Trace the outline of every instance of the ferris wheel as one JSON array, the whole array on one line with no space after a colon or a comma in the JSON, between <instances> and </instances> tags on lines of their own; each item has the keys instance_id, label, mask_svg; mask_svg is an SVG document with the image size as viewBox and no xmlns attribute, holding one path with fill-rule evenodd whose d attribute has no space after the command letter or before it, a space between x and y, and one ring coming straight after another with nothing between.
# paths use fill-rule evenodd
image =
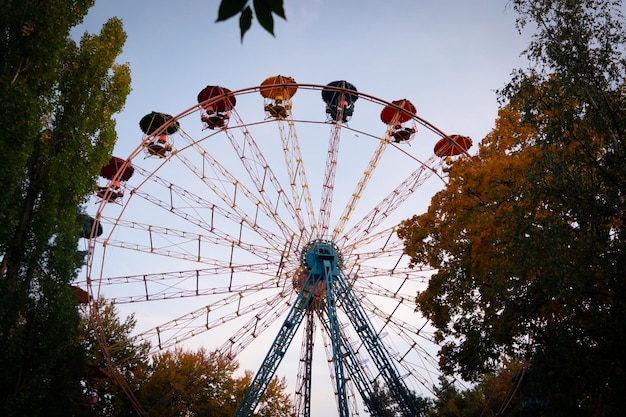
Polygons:
<instances>
[{"instance_id":1,"label":"ferris wheel","mask_svg":"<svg viewBox=\"0 0 626 417\"><path fill-rule=\"evenodd\" d=\"M428 395L438 378L436 350L427 320L416 312L415 295L426 287L431 268L424 264L411 267L395 230L400 221L424 210L432 193L443 186L445 168L454 156L464 154L473 142L467 136L447 135L417 115L415 106L407 99L387 101L359 92L353 84L343 80L322 85L296 83L292 77L272 76L256 87L233 90L216 85L202 88L193 106L175 116L153 111L139 120L138 147L125 158L115 156L101 172L95 196L94 226L89 242L85 281L93 301L105 297L137 318L138 339L150 342L154 352L182 344L204 347L259 369L236 414L245 417L254 412L272 378L288 363L298 372L288 376L294 388L297 416L311 416L317 386L332 386L339 417L353 416L364 410L375 416L383 414L375 386L385 388L404 416L421 415L414 397ZM325 379L315 373L328 363ZM104 354L112 347L100 340Z\"/></svg>"}]
</instances>

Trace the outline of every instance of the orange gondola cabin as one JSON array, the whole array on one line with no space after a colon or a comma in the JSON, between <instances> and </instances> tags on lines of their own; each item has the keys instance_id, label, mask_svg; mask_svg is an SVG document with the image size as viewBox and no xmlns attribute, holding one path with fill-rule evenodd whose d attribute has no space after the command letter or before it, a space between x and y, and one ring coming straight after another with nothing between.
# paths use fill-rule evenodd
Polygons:
<instances>
[{"instance_id":1,"label":"orange gondola cabin","mask_svg":"<svg viewBox=\"0 0 626 417\"><path fill-rule=\"evenodd\" d=\"M278 75L267 78L261 83L260 92L264 99L264 109L266 113L266 119L272 118L279 119L286 119L291 113L291 99L296 92L298 88L293 77Z\"/></svg>"}]
</instances>

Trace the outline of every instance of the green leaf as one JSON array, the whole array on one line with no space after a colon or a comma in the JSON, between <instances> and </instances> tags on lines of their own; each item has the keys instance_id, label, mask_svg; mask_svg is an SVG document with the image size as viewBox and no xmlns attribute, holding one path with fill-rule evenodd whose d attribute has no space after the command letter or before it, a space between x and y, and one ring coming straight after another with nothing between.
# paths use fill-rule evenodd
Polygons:
<instances>
[{"instance_id":1,"label":"green leaf","mask_svg":"<svg viewBox=\"0 0 626 417\"><path fill-rule=\"evenodd\" d=\"M252 21L252 16L253 16L251 8L248 5L241 13L239 23L240 26L241 40L243 43L243 38L246 32L250 29Z\"/></svg>"},{"instance_id":2,"label":"green leaf","mask_svg":"<svg viewBox=\"0 0 626 417\"><path fill-rule=\"evenodd\" d=\"M260 25L268 32L273 35L274 35L273 29L274 23L271 9L268 0L253 0L254 9L255 13Z\"/></svg>"},{"instance_id":3,"label":"green leaf","mask_svg":"<svg viewBox=\"0 0 626 417\"><path fill-rule=\"evenodd\" d=\"M270 8L270 9L273 13L286 20L286 18L283 6L283 0L266 0Z\"/></svg>"},{"instance_id":4,"label":"green leaf","mask_svg":"<svg viewBox=\"0 0 626 417\"><path fill-rule=\"evenodd\" d=\"M245 5L247 4L248 0L222 0L218 12L218 17L216 22L224 21L234 16L239 13L243 13Z\"/></svg>"}]
</instances>

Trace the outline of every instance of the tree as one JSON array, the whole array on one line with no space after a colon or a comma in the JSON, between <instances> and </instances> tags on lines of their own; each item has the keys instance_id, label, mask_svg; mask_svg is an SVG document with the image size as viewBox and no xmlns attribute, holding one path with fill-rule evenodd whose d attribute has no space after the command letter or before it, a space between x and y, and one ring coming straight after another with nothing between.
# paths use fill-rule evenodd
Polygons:
<instances>
[{"instance_id":1,"label":"tree","mask_svg":"<svg viewBox=\"0 0 626 417\"><path fill-rule=\"evenodd\" d=\"M80 324L80 338L82 350L85 357L85 370L83 374L83 383L86 395L90 401L89 405L93 415L108 416L122 416L137 412L132 400L136 399L148 377L149 371L149 356L150 346L149 342L140 342L132 334L136 325L136 319L131 315L121 321L114 304L101 298L91 306L99 308L97 314L93 314L89 311L83 311ZM106 349L101 348L104 343Z\"/></svg>"},{"instance_id":2,"label":"tree","mask_svg":"<svg viewBox=\"0 0 626 417\"><path fill-rule=\"evenodd\" d=\"M233 407L230 399L233 388L232 373L237 369L237 364L214 353L208 354L203 349L193 352L177 349L173 351L167 351L154 356L148 377L140 389L138 399L143 404L148 415L176 416L185 415L208 415L217 417L233 415Z\"/></svg>"},{"instance_id":3,"label":"tree","mask_svg":"<svg viewBox=\"0 0 626 417\"><path fill-rule=\"evenodd\" d=\"M203 349L194 352L178 349L157 354L153 359L147 378L140 388L138 399L144 406L147 415L176 416L199 416L230 417L234 414L252 380L253 374L247 370L242 377L235 377L234 373L238 367L237 362L221 355L217 352L208 353ZM253 417L293 417L293 404L286 392L286 380L274 378L270 383L263 399Z\"/></svg>"},{"instance_id":4,"label":"tree","mask_svg":"<svg viewBox=\"0 0 626 417\"><path fill-rule=\"evenodd\" d=\"M402 415L402 410L399 406L393 395L388 388L380 384L378 380L375 380L372 387L373 389L373 394L368 401L368 414L377 417L392 417ZM414 403L415 409L419 411L419 416L428 416L432 411L433 405L431 399L417 396L412 390L409 394L411 399Z\"/></svg>"},{"instance_id":5,"label":"tree","mask_svg":"<svg viewBox=\"0 0 626 417\"><path fill-rule=\"evenodd\" d=\"M621 352L626 340L626 294L622 272L626 266L624 231L624 193L626 189L626 121L624 83L626 78L625 39L619 1L515 0L512 4L520 14L519 27L535 22L538 31L526 52L532 65L528 71L518 71L511 82L501 91L502 107L494 130L484 139L477 155L451 163L447 187L433 198L427 213L404 221L399 232L414 263L427 262L439 270L417 299L418 308L432 319L443 346L440 353L443 370L474 380L500 365L504 358L518 358L531 364L534 391L538 399L549 404L543 415L584 415L605 416L618 414L626 386L626 378Z\"/></svg>"},{"instance_id":6,"label":"tree","mask_svg":"<svg viewBox=\"0 0 626 417\"><path fill-rule=\"evenodd\" d=\"M287 386L287 382L285 378L274 377L270 382L252 417L295 417L294 408L291 398L286 392ZM238 406L242 401L246 392L252 383L254 376L253 371L246 370L243 376L235 379L234 390L236 394L235 399L235 405Z\"/></svg>"},{"instance_id":7,"label":"tree","mask_svg":"<svg viewBox=\"0 0 626 417\"><path fill-rule=\"evenodd\" d=\"M239 24L242 43L245 34L250 28L255 15L261 27L272 35L274 35L274 14L286 20L283 4L283 0L253 0L253 8L249 4L249 0L222 0L219 7L218 16L216 22L225 21L239 14Z\"/></svg>"},{"instance_id":8,"label":"tree","mask_svg":"<svg viewBox=\"0 0 626 417\"><path fill-rule=\"evenodd\" d=\"M440 377L440 386L435 388L436 399L430 415L441 417L493 417L518 416L523 415L524 409L520 408L520 404L525 401L522 385L527 381L521 377L525 369L520 363L508 363L492 372L482 375L477 384L467 389L460 391L444 377Z\"/></svg>"},{"instance_id":9,"label":"tree","mask_svg":"<svg viewBox=\"0 0 626 417\"><path fill-rule=\"evenodd\" d=\"M2 369L0 373L0 409L3 415L67 415L81 405L76 396L83 394L77 374L81 368L75 354L79 318L70 284L82 262L76 250L80 236L80 206L92 192L99 169L106 164L116 138L113 115L121 110L130 87L130 74L127 66L114 64L126 38L120 20L112 19L104 25L99 35L84 34L79 45L69 38L70 29L81 22L94 0L53 0L45 3L45 7L33 2L4 2L0 12L1 33L0 38L0 142L4 157L0 169L3 196L0 203L0 324Z\"/></svg>"}]
</instances>

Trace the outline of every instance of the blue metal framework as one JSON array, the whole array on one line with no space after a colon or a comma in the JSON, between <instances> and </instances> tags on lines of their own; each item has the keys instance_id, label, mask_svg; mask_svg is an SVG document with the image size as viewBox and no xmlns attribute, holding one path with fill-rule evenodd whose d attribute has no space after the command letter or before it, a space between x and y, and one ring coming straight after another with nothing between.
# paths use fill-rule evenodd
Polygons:
<instances>
[{"instance_id":1,"label":"blue metal framework","mask_svg":"<svg viewBox=\"0 0 626 417\"><path fill-rule=\"evenodd\" d=\"M310 384L314 326L312 322L316 311L324 331L330 336L335 377L337 404L340 417L350 417L346 384L349 379L353 381L365 405L372 416L382 416L384 411L373 389L374 380L363 371L358 354L352 350L340 325L337 312L338 304L342 308L376 366L381 377L401 414L406 417L414 417L422 415L414 396L399 375L395 366L379 339L358 299L352 291L343 273L343 260L339 248L331 240L315 239L304 246L301 252L300 260L302 268L307 273L307 277L260 368L245 395L235 415L237 417L250 417L258 405L296 333L302 322L306 319L303 359L303 379L300 387L305 403L300 415L310 417ZM318 288L324 288L324 298L315 300L314 293Z\"/></svg>"},{"instance_id":2,"label":"blue metal framework","mask_svg":"<svg viewBox=\"0 0 626 417\"><path fill-rule=\"evenodd\" d=\"M302 345L302 349L298 374L298 385L296 391L296 396L302 398L296 401L296 416L311 416L310 404L311 402L312 380L313 346L314 342L315 326L313 303L309 303L306 310L304 337Z\"/></svg>"}]
</instances>

